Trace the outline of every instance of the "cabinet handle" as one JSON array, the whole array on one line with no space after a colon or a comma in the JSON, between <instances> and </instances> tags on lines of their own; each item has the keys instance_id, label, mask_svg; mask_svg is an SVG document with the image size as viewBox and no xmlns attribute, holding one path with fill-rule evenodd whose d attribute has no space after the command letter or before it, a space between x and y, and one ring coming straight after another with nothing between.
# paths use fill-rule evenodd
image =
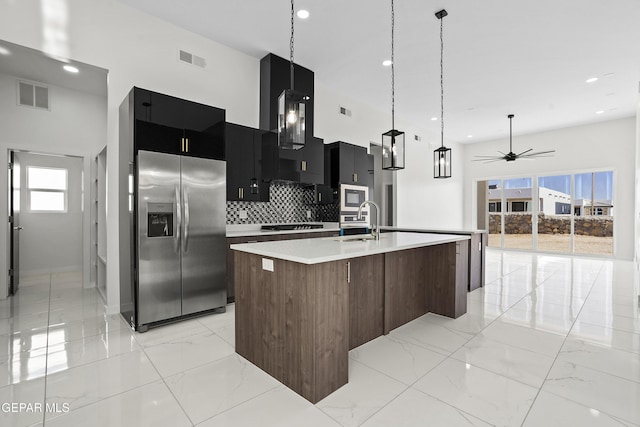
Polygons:
<instances>
[{"instance_id":1,"label":"cabinet handle","mask_svg":"<svg viewBox=\"0 0 640 427\"><path fill-rule=\"evenodd\" d=\"M318 193L318 201L321 202L322 200L322 193Z\"/></svg>"},{"instance_id":2,"label":"cabinet handle","mask_svg":"<svg viewBox=\"0 0 640 427\"><path fill-rule=\"evenodd\" d=\"M303 160L301 163L301 167L302 171L307 171L307 162Z\"/></svg>"},{"instance_id":3,"label":"cabinet handle","mask_svg":"<svg viewBox=\"0 0 640 427\"><path fill-rule=\"evenodd\" d=\"M244 195L244 192L242 187L239 187L238 190L238 197L239 199L243 199Z\"/></svg>"},{"instance_id":4,"label":"cabinet handle","mask_svg":"<svg viewBox=\"0 0 640 427\"><path fill-rule=\"evenodd\" d=\"M186 138L185 139L186 152L189 152L189 140L190 139Z\"/></svg>"},{"instance_id":5,"label":"cabinet handle","mask_svg":"<svg viewBox=\"0 0 640 427\"><path fill-rule=\"evenodd\" d=\"M478 242L478 251L482 251L482 249L481 242Z\"/></svg>"},{"instance_id":6,"label":"cabinet handle","mask_svg":"<svg viewBox=\"0 0 640 427\"><path fill-rule=\"evenodd\" d=\"M181 138L181 152L184 152L185 150L185 138Z\"/></svg>"},{"instance_id":7,"label":"cabinet handle","mask_svg":"<svg viewBox=\"0 0 640 427\"><path fill-rule=\"evenodd\" d=\"M353 176L353 180L354 182L358 182L358 177L356 173L354 173Z\"/></svg>"},{"instance_id":8,"label":"cabinet handle","mask_svg":"<svg viewBox=\"0 0 640 427\"><path fill-rule=\"evenodd\" d=\"M347 283L350 284L351 274L351 267L350 262L347 262Z\"/></svg>"}]
</instances>

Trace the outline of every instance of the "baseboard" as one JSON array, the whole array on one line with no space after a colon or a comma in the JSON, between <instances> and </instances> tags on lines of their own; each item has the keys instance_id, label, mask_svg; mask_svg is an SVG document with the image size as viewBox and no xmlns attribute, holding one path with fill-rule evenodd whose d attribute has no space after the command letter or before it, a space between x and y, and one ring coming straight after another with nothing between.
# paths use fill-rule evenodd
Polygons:
<instances>
[{"instance_id":1,"label":"baseboard","mask_svg":"<svg viewBox=\"0 0 640 427\"><path fill-rule=\"evenodd\" d=\"M83 268L80 264L76 266L68 266L51 268L39 269L20 269L20 277L32 276L36 276L54 273L61 273L76 272L82 274Z\"/></svg>"},{"instance_id":2,"label":"baseboard","mask_svg":"<svg viewBox=\"0 0 640 427\"><path fill-rule=\"evenodd\" d=\"M113 305L109 306L105 305L105 313L108 315L120 314L120 309L119 305Z\"/></svg>"}]
</instances>

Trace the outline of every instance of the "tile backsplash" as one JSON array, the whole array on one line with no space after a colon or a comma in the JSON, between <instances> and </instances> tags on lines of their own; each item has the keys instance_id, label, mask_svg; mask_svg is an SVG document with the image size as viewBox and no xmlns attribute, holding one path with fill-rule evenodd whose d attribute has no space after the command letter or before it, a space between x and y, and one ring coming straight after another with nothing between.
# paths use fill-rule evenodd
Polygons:
<instances>
[{"instance_id":1,"label":"tile backsplash","mask_svg":"<svg viewBox=\"0 0 640 427\"><path fill-rule=\"evenodd\" d=\"M281 223L324 222L338 222L338 204L322 205L314 204L314 188L297 183L282 181L273 181L270 185L270 202L252 202L226 201L226 224L258 224ZM240 219L240 211L246 211L246 218ZM307 216L309 211L311 218Z\"/></svg>"}]
</instances>

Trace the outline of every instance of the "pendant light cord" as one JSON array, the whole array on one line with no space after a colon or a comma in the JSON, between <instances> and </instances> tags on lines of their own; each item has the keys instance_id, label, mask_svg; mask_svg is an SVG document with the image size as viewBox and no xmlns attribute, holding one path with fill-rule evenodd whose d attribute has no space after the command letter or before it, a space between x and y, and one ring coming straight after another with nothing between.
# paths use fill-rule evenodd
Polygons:
<instances>
[{"instance_id":1,"label":"pendant light cord","mask_svg":"<svg viewBox=\"0 0 640 427\"><path fill-rule=\"evenodd\" d=\"M440 19L440 36L441 52L440 65L441 73L440 77L441 95L441 147L444 147L444 95L443 72L443 54L444 50L443 33L443 16Z\"/></svg>"},{"instance_id":2,"label":"pendant light cord","mask_svg":"<svg viewBox=\"0 0 640 427\"><path fill-rule=\"evenodd\" d=\"M395 74L394 69L395 65L394 52L394 37L395 21L394 6L394 2L395 1L391 0L391 72L392 106L392 130L395 130Z\"/></svg>"},{"instance_id":3,"label":"pendant light cord","mask_svg":"<svg viewBox=\"0 0 640 427\"><path fill-rule=\"evenodd\" d=\"M512 147L512 121L513 115L509 115L510 127L510 149L509 151L510 153L513 152Z\"/></svg>"},{"instance_id":4,"label":"pendant light cord","mask_svg":"<svg viewBox=\"0 0 640 427\"><path fill-rule=\"evenodd\" d=\"M290 86L291 90L294 90L294 0L291 0L291 25L290 48Z\"/></svg>"}]
</instances>

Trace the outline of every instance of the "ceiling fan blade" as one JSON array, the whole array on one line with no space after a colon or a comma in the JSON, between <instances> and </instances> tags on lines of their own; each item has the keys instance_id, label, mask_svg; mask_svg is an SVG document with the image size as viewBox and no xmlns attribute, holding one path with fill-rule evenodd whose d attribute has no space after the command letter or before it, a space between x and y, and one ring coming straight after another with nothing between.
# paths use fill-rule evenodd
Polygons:
<instances>
[{"instance_id":1,"label":"ceiling fan blade","mask_svg":"<svg viewBox=\"0 0 640 427\"><path fill-rule=\"evenodd\" d=\"M497 152L499 153L504 157L508 156L507 155L506 153L499 151Z\"/></svg>"},{"instance_id":2,"label":"ceiling fan blade","mask_svg":"<svg viewBox=\"0 0 640 427\"><path fill-rule=\"evenodd\" d=\"M522 152L516 155L516 157L519 157L533 150L534 149L529 149L527 150Z\"/></svg>"},{"instance_id":3,"label":"ceiling fan blade","mask_svg":"<svg viewBox=\"0 0 640 427\"><path fill-rule=\"evenodd\" d=\"M546 150L548 151L535 152L523 155L523 156L520 157L553 157L549 154L555 153L555 150Z\"/></svg>"},{"instance_id":4,"label":"ceiling fan blade","mask_svg":"<svg viewBox=\"0 0 640 427\"><path fill-rule=\"evenodd\" d=\"M493 156L475 156L478 157L483 157L481 158L471 160L474 161L481 161L485 162L490 161L496 161L503 160L503 157Z\"/></svg>"}]
</instances>

